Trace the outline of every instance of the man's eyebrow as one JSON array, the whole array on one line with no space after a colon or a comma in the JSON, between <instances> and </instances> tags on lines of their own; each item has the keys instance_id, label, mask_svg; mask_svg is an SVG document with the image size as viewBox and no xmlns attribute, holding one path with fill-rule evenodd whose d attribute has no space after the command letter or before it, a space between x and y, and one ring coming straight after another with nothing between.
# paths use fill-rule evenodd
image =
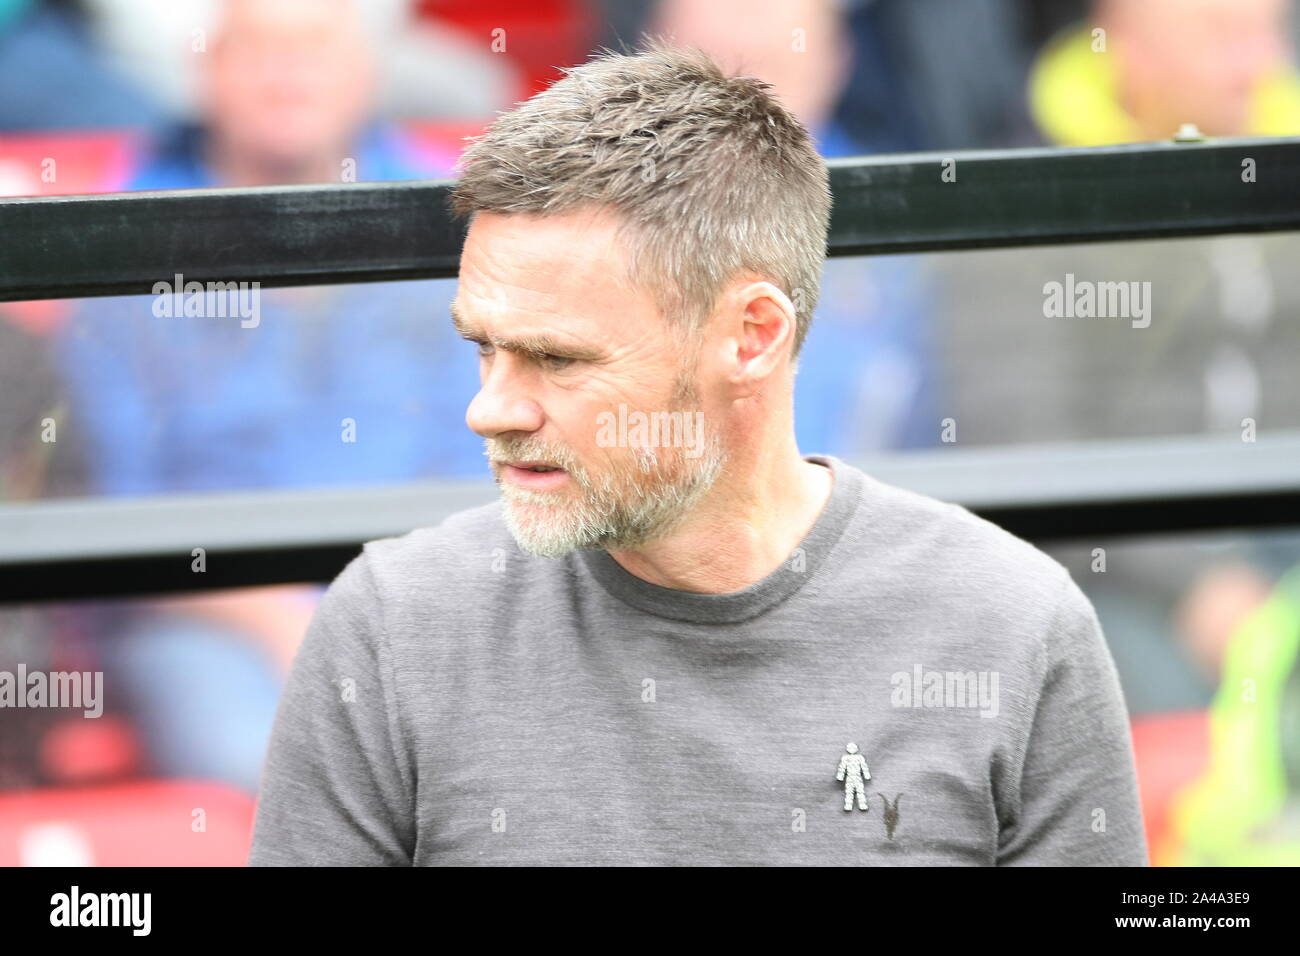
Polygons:
<instances>
[{"instance_id":1,"label":"man's eyebrow","mask_svg":"<svg viewBox=\"0 0 1300 956\"><path fill-rule=\"evenodd\" d=\"M454 301L449 306L449 310L454 328L461 337L474 341L480 340L484 337L478 331L471 328L459 311Z\"/></svg>"},{"instance_id":2,"label":"man's eyebrow","mask_svg":"<svg viewBox=\"0 0 1300 956\"><path fill-rule=\"evenodd\" d=\"M461 337L474 342L489 342L496 348L507 351L520 353L539 358L548 355L552 355L586 361L597 361L604 357L601 349L583 344L566 344L544 333L514 337L492 337L469 323L453 302L449 307L454 327Z\"/></svg>"}]
</instances>

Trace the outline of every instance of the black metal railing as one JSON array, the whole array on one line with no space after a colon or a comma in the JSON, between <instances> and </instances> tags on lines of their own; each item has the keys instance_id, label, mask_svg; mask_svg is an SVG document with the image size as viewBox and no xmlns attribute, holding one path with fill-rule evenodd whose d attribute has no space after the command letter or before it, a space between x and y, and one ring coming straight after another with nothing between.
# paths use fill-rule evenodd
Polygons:
<instances>
[{"instance_id":1,"label":"black metal railing","mask_svg":"<svg viewBox=\"0 0 1300 956\"><path fill-rule=\"evenodd\" d=\"M1300 229L1300 137L1062 149L1036 149L874 156L829 161L834 209L827 251L833 256L934 251ZM447 211L448 181L190 190L0 200L0 301L150 293L154 284L182 273L188 281L258 282L267 287L446 277L455 276L463 232ZM1249 182L1242 164L1253 163Z\"/></svg>"}]
</instances>

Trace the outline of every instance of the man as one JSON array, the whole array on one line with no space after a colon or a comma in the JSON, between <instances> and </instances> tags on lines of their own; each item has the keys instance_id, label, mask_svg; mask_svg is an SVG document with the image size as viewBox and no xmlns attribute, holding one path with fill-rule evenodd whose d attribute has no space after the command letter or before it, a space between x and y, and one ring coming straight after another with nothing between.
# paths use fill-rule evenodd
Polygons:
<instances>
[{"instance_id":1,"label":"man","mask_svg":"<svg viewBox=\"0 0 1300 956\"><path fill-rule=\"evenodd\" d=\"M966 511L885 484L832 456L800 456L793 433L793 366L815 305L830 212L826 169L803 127L752 78L725 76L704 54L653 43L637 55L601 55L498 120L467 150L453 205L472 219L463 251L454 322L478 348L482 384L466 420L482 438L504 501L457 514L436 527L370 543L330 587L304 640L279 709L264 774L251 856L253 865L596 864L1146 864L1126 713L1112 662L1090 605L1058 563ZM867 809L843 810L836 766L850 741L870 768Z\"/></svg>"}]
</instances>

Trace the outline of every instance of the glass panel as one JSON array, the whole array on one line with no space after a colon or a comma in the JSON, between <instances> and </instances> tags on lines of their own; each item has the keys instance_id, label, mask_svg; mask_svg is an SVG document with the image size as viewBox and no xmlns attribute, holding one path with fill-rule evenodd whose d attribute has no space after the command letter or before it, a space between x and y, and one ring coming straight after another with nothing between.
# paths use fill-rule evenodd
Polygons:
<instances>
[{"instance_id":1,"label":"glass panel","mask_svg":"<svg viewBox=\"0 0 1300 956\"><path fill-rule=\"evenodd\" d=\"M795 402L801 450L849 456L941 444L988 445L1205 434L1239 436L1246 418L1260 431L1300 427L1300 282L1300 236L1289 233L831 260L826 267L822 297L801 360Z\"/></svg>"},{"instance_id":2,"label":"glass panel","mask_svg":"<svg viewBox=\"0 0 1300 956\"><path fill-rule=\"evenodd\" d=\"M432 477L477 477L486 473L481 441L464 425L465 410L479 383L474 349L453 332L447 307L455 291L454 279L289 289L249 289L243 294L179 297L181 303L197 300L209 315L169 315L177 299L168 295L0 305L0 467L0 496L9 500L67 495L138 495L188 491L386 483Z\"/></svg>"},{"instance_id":3,"label":"glass panel","mask_svg":"<svg viewBox=\"0 0 1300 956\"><path fill-rule=\"evenodd\" d=\"M955 443L968 446L1206 434L1230 436L1300 427L1300 272L1300 238L1291 233L833 260L826 267L822 297L800 359L796 388L797 435L801 450L847 457ZM464 413L479 384L474 349L453 333L447 313L455 279L258 291L255 301L231 299L224 316L167 315L171 297L116 297L75 301L0 304L0 495L9 500L75 494L106 495L390 482L429 477L488 477L480 440L464 425ZM46 440L53 420L58 443Z\"/></svg>"}]
</instances>

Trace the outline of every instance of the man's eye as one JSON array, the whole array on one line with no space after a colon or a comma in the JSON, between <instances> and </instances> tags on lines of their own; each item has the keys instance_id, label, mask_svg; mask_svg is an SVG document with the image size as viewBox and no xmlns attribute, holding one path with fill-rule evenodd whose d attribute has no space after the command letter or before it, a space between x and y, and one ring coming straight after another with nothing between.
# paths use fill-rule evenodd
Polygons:
<instances>
[{"instance_id":1,"label":"man's eye","mask_svg":"<svg viewBox=\"0 0 1300 956\"><path fill-rule=\"evenodd\" d=\"M557 370L569 367L576 359L569 357L557 356L548 354L543 357L543 361L552 369Z\"/></svg>"},{"instance_id":2,"label":"man's eye","mask_svg":"<svg viewBox=\"0 0 1300 956\"><path fill-rule=\"evenodd\" d=\"M478 342L476 345L479 356L485 357L491 354L492 345L487 342Z\"/></svg>"}]
</instances>

